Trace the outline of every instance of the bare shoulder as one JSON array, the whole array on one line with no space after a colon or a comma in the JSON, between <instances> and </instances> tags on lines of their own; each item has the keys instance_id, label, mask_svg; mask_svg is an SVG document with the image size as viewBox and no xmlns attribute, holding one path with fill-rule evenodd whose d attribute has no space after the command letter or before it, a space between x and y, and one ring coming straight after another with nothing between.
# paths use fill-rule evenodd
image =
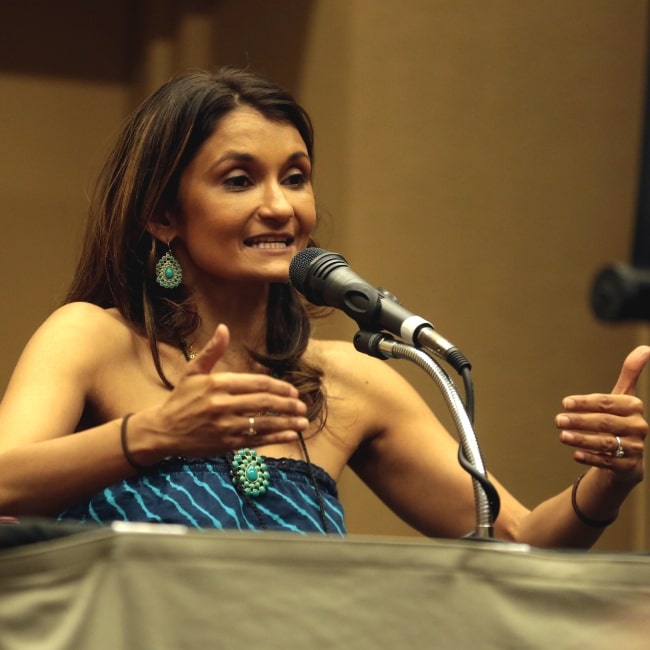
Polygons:
<instances>
[{"instance_id":1,"label":"bare shoulder","mask_svg":"<svg viewBox=\"0 0 650 650\"><path fill-rule=\"evenodd\" d=\"M78 375L81 382L89 379L94 368L132 352L134 348L134 334L116 310L112 309L105 309L89 303L75 302L63 306L54 311L33 334L22 353L15 371L19 377L25 372L32 374L39 368L56 369L57 374L61 375L65 373Z\"/></svg>"},{"instance_id":2,"label":"bare shoulder","mask_svg":"<svg viewBox=\"0 0 650 650\"><path fill-rule=\"evenodd\" d=\"M309 350L312 362L323 370L328 409L328 424L331 416L333 425L345 427L347 422L355 421L356 441L391 438L397 440L403 439L413 427L413 422L418 422L420 429L429 429L437 435L448 435L437 418L421 395L394 366L390 361L378 359L357 351L351 343L340 341L322 341L312 341Z\"/></svg>"},{"instance_id":3,"label":"bare shoulder","mask_svg":"<svg viewBox=\"0 0 650 650\"><path fill-rule=\"evenodd\" d=\"M91 303L85 302L73 302L64 305L55 310L43 324L46 327L73 327L77 330L82 331L85 329L92 330L99 328L106 331L125 327L125 323L123 318L116 309L106 309Z\"/></svg>"},{"instance_id":4,"label":"bare shoulder","mask_svg":"<svg viewBox=\"0 0 650 650\"><path fill-rule=\"evenodd\" d=\"M119 343L128 344L132 341L132 332L116 309L105 309L93 304L84 302L75 302L64 305L53 312L36 331L28 345L40 347L45 344L49 349L61 346L61 350L70 353L95 355Z\"/></svg>"},{"instance_id":5,"label":"bare shoulder","mask_svg":"<svg viewBox=\"0 0 650 650\"><path fill-rule=\"evenodd\" d=\"M357 351L351 343L343 341L327 340L313 340L309 348L310 360L323 371L329 413L333 415L340 411L355 418L363 428L360 438L366 438L375 434L389 422L386 413L391 412L397 418L401 412L409 411L417 405L417 410L423 407L420 397L410 384L388 363Z\"/></svg>"},{"instance_id":6,"label":"bare shoulder","mask_svg":"<svg viewBox=\"0 0 650 650\"><path fill-rule=\"evenodd\" d=\"M350 342L339 340L314 340L310 341L309 350L310 360L324 371L326 379L333 380L351 382L358 380L364 381L375 372L381 373L384 365L382 361L375 359L356 350Z\"/></svg>"},{"instance_id":7,"label":"bare shoulder","mask_svg":"<svg viewBox=\"0 0 650 650\"><path fill-rule=\"evenodd\" d=\"M327 381L342 382L349 386L358 384L379 390L388 383L405 381L388 363L365 354L356 350L350 342L338 340L311 340L309 348L311 361L322 369Z\"/></svg>"},{"instance_id":8,"label":"bare shoulder","mask_svg":"<svg viewBox=\"0 0 650 650\"><path fill-rule=\"evenodd\" d=\"M57 437L73 430L87 404L93 396L101 393L100 387L110 383L111 368L118 364L123 364L136 344L136 337L115 310L107 310L88 303L77 302L65 305L54 311L33 334L23 351L12 374L0 407L0 422L4 443L10 447L18 441L40 440ZM38 403L38 410L32 407ZM24 431L15 434L11 431Z\"/></svg>"}]
</instances>

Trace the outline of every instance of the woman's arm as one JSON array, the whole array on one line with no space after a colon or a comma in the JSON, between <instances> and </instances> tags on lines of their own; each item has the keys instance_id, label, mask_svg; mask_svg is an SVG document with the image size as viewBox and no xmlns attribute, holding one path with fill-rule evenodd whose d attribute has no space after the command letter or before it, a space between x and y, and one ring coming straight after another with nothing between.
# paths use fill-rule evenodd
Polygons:
<instances>
[{"instance_id":1,"label":"woman's arm","mask_svg":"<svg viewBox=\"0 0 650 650\"><path fill-rule=\"evenodd\" d=\"M20 358L0 407L0 515L50 515L134 473L123 452L121 430L124 414L135 412L128 422L127 443L134 461L145 466L172 455L194 456L217 455L246 444L250 412L257 412L261 406L280 415L256 420L256 445L295 441L295 432L309 425L303 415L306 409L295 388L283 381L257 374L212 372L228 343L228 329L221 325L205 348L184 368L173 391L167 391L157 382L149 356L137 353L135 335L117 318L94 306L76 302L55 312L33 336ZM103 401L106 421L75 433L85 408Z\"/></svg>"},{"instance_id":2,"label":"woman's arm","mask_svg":"<svg viewBox=\"0 0 650 650\"><path fill-rule=\"evenodd\" d=\"M349 464L381 499L409 524L429 536L459 537L473 530L475 523L475 509L471 479L457 461L458 442L449 435L414 390L386 364L375 360L363 361L358 359L347 365L351 386L358 386L357 400L365 405L364 412L374 415L367 425L370 432ZM565 413L558 416L557 424L572 435L561 434L562 443L575 447L574 457L577 462L592 468L580 482L575 498L580 509L589 519L606 520L614 516L625 498L643 476L643 445L648 428L642 412L642 402L633 396L634 386L650 355L650 347L637 348L627 359L614 392L608 395L574 396L565 400ZM542 546L571 547L590 547L604 529L583 523L572 508L571 487L529 511L494 478L489 476L501 496L501 511L495 523L495 535L500 538ZM609 454L616 446L616 434L621 439L626 455L621 459Z\"/></svg>"},{"instance_id":3,"label":"woman's arm","mask_svg":"<svg viewBox=\"0 0 650 650\"><path fill-rule=\"evenodd\" d=\"M84 410L86 400L98 378L97 368L103 357L105 345L112 345L107 335L114 336L108 315L94 306L78 303L58 309L37 331L27 344L14 371L0 407L0 513L16 515L52 513L78 498L125 476L128 472L123 459L119 442L119 422L112 422L72 436ZM89 337L88 330L96 330L96 337Z\"/></svg>"},{"instance_id":4,"label":"woman's arm","mask_svg":"<svg viewBox=\"0 0 650 650\"><path fill-rule=\"evenodd\" d=\"M564 412L557 415L556 426L561 430L560 439L563 444L572 448L574 461L584 466L581 476L573 486L538 506L522 523L519 536L521 541L542 546L587 547L595 542L608 524L614 521L623 502L635 486L643 480L645 468L645 442L648 432L648 425L644 417L644 404L634 394L637 381L650 357L650 346L640 346L631 352L624 361L620 374L612 393L569 396L563 400Z\"/></svg>"}]
</instances>

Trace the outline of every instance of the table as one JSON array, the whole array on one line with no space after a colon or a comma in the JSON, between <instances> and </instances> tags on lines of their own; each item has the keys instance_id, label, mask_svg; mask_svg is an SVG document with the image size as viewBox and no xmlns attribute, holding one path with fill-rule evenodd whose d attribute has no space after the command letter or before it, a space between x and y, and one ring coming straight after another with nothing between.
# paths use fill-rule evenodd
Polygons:
<instances>
[{"instance_id":1,"label":"table","mask_svg":"<svg viewBox=\"0 0 650 650\"><path fill-rule=\"evenodd\" d=\"M538 648L594 650L617 647L633 650L650 649L650 555L640 554L545 550L495 541L368 537L329 538L319 535L201 531L166 525L117 524L112 527L76 527L37 522L0 526L0 650L168 650L231 648L269 650L277 648L424 649L517 649Z\"/></svg>"}]
</instances>

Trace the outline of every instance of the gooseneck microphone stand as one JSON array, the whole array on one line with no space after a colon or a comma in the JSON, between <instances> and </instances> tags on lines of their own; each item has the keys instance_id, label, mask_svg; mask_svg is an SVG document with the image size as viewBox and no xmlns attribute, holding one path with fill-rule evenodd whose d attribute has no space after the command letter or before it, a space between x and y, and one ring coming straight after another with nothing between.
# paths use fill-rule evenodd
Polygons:
<instances>
[{"instance_id":1,"label":"gooseneck microphone stand","mask_svg":"<svg viewBox=\"0 0 650 650\"><path fill-rule=\"evenodd\" d=\"M497 492L488 479L471 419L473 415L473 406L468 413L467 404L463 403L453 382L445 371L432 356L432 352L397 340L391 335L383 331L375 332L361 329L355 334L353 342L357 350L380 359L396 358L411 361L426 371L435 382L440 390L450 411L460 439L459 460L464 469L471 474L474 492L476 519L474 531L464 537L479 539L494 539L493 521L497 518L500 503ZM468 367L464 374L467 403L474 404Z\"/></svg>"},{"instance_id":2,"label":"gooseneck microphone stand","mask_svg":"<svg viewBox=\"0 0 650 650\"><path fill-rule=\"evenodd\" d=\"M309 247L300 251L291 262L289 270L290 282L310 303L338 308L355 320L360 329L353 339L356 350L383 360L390 358L406 359L423 368L435 381L441 390L453 417L461 441L458 452L459 463L472 477L476 509L476 530L464 537L474 539L493 539L493 523L498 515L500 504L498 493L488 478L473 429L474 402L471 375L471 365L458 349L436 332L431 323L405 309L394 295L384 289L373 287L351 270L346 260L341 255L313 247ZM466 401L464 405L447 373L435 360L434 354L455 369L464 379ZM392 334L399 336L399 342Z\"/></svg>"}]
</instances>

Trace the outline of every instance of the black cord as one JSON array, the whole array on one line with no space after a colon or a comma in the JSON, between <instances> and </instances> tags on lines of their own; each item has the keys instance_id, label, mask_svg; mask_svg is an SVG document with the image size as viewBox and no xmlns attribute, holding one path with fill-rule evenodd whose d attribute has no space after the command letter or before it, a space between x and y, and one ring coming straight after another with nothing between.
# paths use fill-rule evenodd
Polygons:
<instances>
[{"instance_id":1,"label":"black cord","mask_svg":"<svg viewBox=\"0 0 650 650\"><path fill-rule=\"evenodd\" d=\"M461 444L458 450L458 459L461 466L478 482L485 493L487 498L493 523L496 520L500 511L500 498L496 489L487 477L480 473L468 459Z\"/></svg>"},{"instance_id":2,"label":"black cord","mask_svg":"<svg viewBox=\"0 0 650 650\"><path fill-rule=\"evenodd\" d=\"M471 369L468 367L464 367L461 373L464 385L465 401L465 409L471 424L474 425L475 407L475 402L473 384L473 380L471 374Z\"/></svg>"},{"instance_id":3,"label":"black cord","mask_svg":"<svg viewBox=\"0 0 650 650\"><path fill-rule=\"evenodd\" d=\"M459 445L458 454L458 459L460 464L473 478L479 482L487 497L493 523L496 519L500 511L500 498L496 489L486 476L480 473L469 460L466 455L462 445ZM472 425L474 424L475 410L475 405L473 383L470 367L464 367L461 372L464 385L465 399L465 409Z\"/></svg>"}]
</instances>

